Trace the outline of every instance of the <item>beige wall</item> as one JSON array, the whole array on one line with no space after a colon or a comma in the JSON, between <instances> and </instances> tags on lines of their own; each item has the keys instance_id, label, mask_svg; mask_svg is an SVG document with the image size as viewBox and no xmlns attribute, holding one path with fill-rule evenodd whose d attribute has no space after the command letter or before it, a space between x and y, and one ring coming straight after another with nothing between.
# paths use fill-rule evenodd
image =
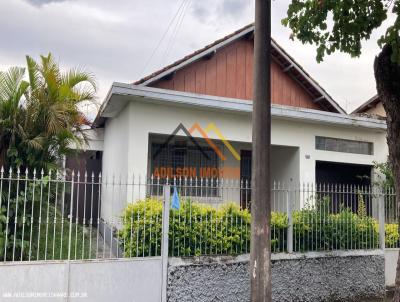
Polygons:
<instances>
[{"instance_id":1,"label":"beige wall","mask_svg":"<svg viewBox=\"0 0 400 302\"><path fill-rule=\"evenodd\" d=\"M380 102L376 104L377 105L365 111L366 113L373 114L384 117L386 117L386 113L384 108L382 102Z\"/></svg>"}]
</instances>

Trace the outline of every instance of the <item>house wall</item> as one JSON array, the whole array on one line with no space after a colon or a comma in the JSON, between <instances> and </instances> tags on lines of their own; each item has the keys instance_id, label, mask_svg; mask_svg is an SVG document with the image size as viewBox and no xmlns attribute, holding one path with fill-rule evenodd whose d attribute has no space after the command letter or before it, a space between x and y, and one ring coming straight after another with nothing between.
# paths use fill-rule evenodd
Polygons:
<instances>
[{"instance_id":1,"label":"house wall","mask_svg":"<svg viewBox=\"0 0 400 302\"><path fill-rule=\"evenodd\" d=\"M144 102L132 102L115 118L109 119L106 125L103 164L103 175L114 173L118 175L134 175L144 180L148 170L149 134L154 133L170 135L180 122L189 129L196 121L205 129L209 123L215 123L227 140L234 142L240 142L250 144L252 139L251 132L251 115L244 113L236 113L202 109L197 109L176 105L177 106ZM309 122L305 120L300 120L273 118L272 123L272 144L283 147L291 147L295 149L283 149L276 152L277 160L272 161L272 169L279 172L274 176L285 181L292 179L296 182L303 183L315 183L315 169L316 161L325 161L357 164L372 165L374 161L381 162L385 161L387 156L386 132L358 127L348 127ZM347 139L374 142L374 155L364 155L315 150L315 139L316 135ZM119 197L123 207L128 200L134 200L145 197L145 190L130 192L129 187L127 192ZM110 211L115 213L115 195L114 198L114 208L110 209L106 204L102 206L102 216L111 216ZM211 139L218 140L218 136L213 132L207 133ZM106 199L112 198L108 194L102 203L108 203ZM199 133L195 132L192 136L199 137Z\"/></svg>"},{"instance_id":2,"label":"house wall","mask_svg":"<svg viewBox=\"0 0 400 302\"><path fill-rule=\"evenodd\" d=\"M75 150L86 151L101 151L103 150L104 140L104 129L102 128L98 128L94 129L88 129L84 130L84 133L87 141L79 144L72 142L69 147L70 148Z\"/></svg>"},{"instance_id":3,"label":"house wall","mask_svg":"<svg viewBox=\"0 0 400 302\"><path fill-rule=\"evenodd\" d=\"M131 141L130 143L131 133L130 122L131 118L128 105L127 109L121 111L114 119L107 119L104 129L104 143L102 163L102 181L103 183L101 195L101 217L112 224L117 224L122 209L128 200L127 186L119 185L121 179L125 181L128 177L128 173L133 172L128 167L135 164L131 159Z\"/></svg>"},{"instance_id":4,"label":"house wall","mask_svg":"<svg viewBox=\"0 0 400 302\"><path fill-rule=\"evenodd\" d=\"M378 115L384 117L386 117L386 113L384 108L382 102L378 102L374 107L370 108L364 112L366 113Z\"/></svg>"},{"instance_id":5,"label":"house wall","mask_svg":"<svg viewBox=\"0 0 400 302\"><path fill-rule=\"evenodd\" d=\"M197 93L225 97L252 100L253 86L253 40L246 39L242 39L234 42L223 48L218 50L215 55L210 58L202 59L187 66L177 71L173 77L169 79L163 79L150 85L152 87L168 89L179 91ZM272 61L271 68L271 75L272 103L290 106L316 109L325 110L314 102L312 96L308 94L302 86L287 73L274 61Z\"/></svg>"},{"instance_id":6,"label":"house wall","mask_svg":"<svg viewBox=\"0 0 400 302\"><path fill-rule=\"evenodd\" d=\"M272 145L271 150L271 183L272 187L279 188L287 187L287 186L299 183L300 179L299 160L300 162L299 153L299 148L297 147L280 146ZM225 177L228 182L226 185L227 189L222 189L221 200L215 200L215 202L221 202L225 201L240 202L240 198L239 181L241 180L234 177ZM241 163L232 154L229 149L222 145L222 142L218 142L218 146L221 150L226 159L225 161L220 161L221 168L233 168L240 171ZM251 142L246 143L238 142L230 142L239 155L242 150L251 150ZM283 207L274 204L272 208L283 210ZM242 183L242 187L250 186L250 183ZM234 185L230 185L233 181ZM238 189L234 189L236 186Z\"/></svg>"},{"instance_id":7,"label":"house wall","mask_svg":"<svg viewBox=\"0 0 400 302\"><path fill-rule=\"evenodd\" d=\"M299 152L299 147L273 146L271 154L271 180L275 182L280 182L286 185L291 183L298 184L300 180L300 172L299 167L300 163Z\"/></svg>"}]
</instances>

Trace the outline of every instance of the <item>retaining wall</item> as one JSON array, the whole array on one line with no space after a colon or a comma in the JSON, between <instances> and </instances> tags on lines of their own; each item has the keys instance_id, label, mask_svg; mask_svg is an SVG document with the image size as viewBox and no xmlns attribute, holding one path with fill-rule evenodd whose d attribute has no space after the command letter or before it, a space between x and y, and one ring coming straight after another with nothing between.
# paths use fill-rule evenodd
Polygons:
<instances>
[{"instance_id":1,"label":"retaining wall","mask_svg":"<svg viewBox=\"0 0 400 302\"><path fill-rule=\"evenodd\" d=\"M59 302L72 301L99 302L143 302L159 302L161 295L161 257L150 257L141 259L88 260L82 261L44 261L22 262L10 262L0 265L0 301L10 302L17 301Z\"/></svg>"},{"instance_id":2,"label":"retaining wall","mask_svg":"<svg viewBox=\"0 0 400 302\"><path fill-rule=\"evenodd\" d=\"M333 253L309 253L292 255L284 254L273 255L272 264L272 281L273 301L316 301L320 302L327 301L331 302L338 301L360 301L360 299L379 298L383 297L385 293L385 261L383 251L372 251L337 252ZM177 258L171 258L169 262L168 289L168 302L214 302L218 301L231 302L241 302L250 300L249 268L249 254L237 257L203 257L187 259Z\"/></svg>"},{"instance_id":3,"label":"retaining wall","mask_svg":"<svg viewBox=\"0 0 400 302\"><path fill-rule=\"evenodd\" d=\"M395 285L395 280L397 263L399 256L399 251L400 249L396 248L389 248L385 250L385 278L386 286L389 287L394 287Z\"/></svg>"}]
</instances>

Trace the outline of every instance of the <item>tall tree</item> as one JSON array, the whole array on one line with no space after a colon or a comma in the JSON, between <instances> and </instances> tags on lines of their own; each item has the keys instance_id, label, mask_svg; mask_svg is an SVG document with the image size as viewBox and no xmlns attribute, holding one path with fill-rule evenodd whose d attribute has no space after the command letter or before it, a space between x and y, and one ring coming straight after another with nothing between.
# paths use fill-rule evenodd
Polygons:
<instances>
[{"instance_id":1,"label":"tall tree","mask_svg":"<svg viewBox=\"0 0 400 302\"><path fill-rule=\"evenodd\" d=\"M391 23L387 28L385 34L380 37L377 42L382 49L375 59L374 68L377 90L387 114L387 139L390 161L393 167L397 204L397 213L399 218L400 210L400 33L400 0L292 0L287 12L287 17L281 22L292 30L292 39L296 38L302 42L317 45L317 62L323 61L324 56L337 51L347 53L354 57L360 56L362 49L362 40L370 40L372 31L381 26L383 21L390 17ZM395 280L396 288L393 301L400 301L400 251Z\"/></svg>"},{"instance_id":2,"label":"tall tree","mask_svg":"<svg viewBox=\"0 0 400 302\"><path fill-rule=\"evenodd\" d=\"M54 168L62 157L71 151L69 147L74 143L82 143L86 139L83 129L89 122L81 111L80 105L84 102L91 102L95 100L96 84L93 75L81 69L72 69L66 72L62 72L50 53L48 56L41 56L39 63L27 55L27 75L28 81L24 81L25 69L21 68L12 68L6 72L0 72L0 165L11 166L19 166L41 168Z\"/></svg>"}]
</instances>

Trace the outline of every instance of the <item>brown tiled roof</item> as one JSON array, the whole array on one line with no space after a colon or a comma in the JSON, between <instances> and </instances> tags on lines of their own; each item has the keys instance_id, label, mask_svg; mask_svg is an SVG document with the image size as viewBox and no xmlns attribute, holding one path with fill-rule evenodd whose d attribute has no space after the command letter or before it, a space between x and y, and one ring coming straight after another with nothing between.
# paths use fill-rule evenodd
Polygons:
<instances>
[{"instance_id":1,"label":"brown tiled roof","mask_svg":"<svg viewBox=\"0 0 400 302\"><path fill-rule=\"evenodd\" d=\"M342 113L346 113L335 100L304 70L302 66L295 61L274 39L272 39L273 45L271 52L273 59L284 69L296 66L296 67L287 72L306 89L310 95L312 95L319 104L324 108L330 111ZM169 70L173 69L202 53L207 54L207 50L217 46L233 37L242 33L254 27L254 24L252 23L222 38L217 40L210 44L200 49L149 75L133 83L135 85L142 85L152 79L157 80L157 77ZM247 32L251 33L252 31Z\"/></svg>"}]
</instances>

